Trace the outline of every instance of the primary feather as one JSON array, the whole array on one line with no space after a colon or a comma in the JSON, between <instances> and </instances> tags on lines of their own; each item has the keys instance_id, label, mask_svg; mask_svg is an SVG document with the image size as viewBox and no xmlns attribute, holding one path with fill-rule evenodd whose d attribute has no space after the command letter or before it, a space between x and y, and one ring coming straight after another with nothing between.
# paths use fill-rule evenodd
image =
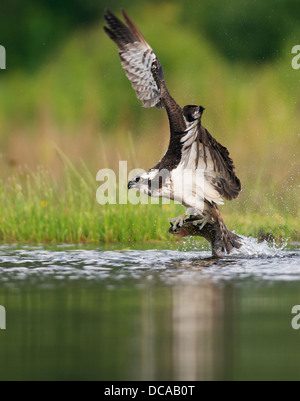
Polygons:
<instances>
[{"instance_id":1,"label":"primary feather","mask_svg":"<svg viewBox=\"0 0 300 401\"><path fill-rule=\"evenodd\" d=\"M161 66L154 52L141 33L133 22L126 13L122 10L123 17L127 24L127 26L124 24L107 9L105 13L105 18L110 28L104 27L104 28L109 37L118 45L122 67L124 68L126 75L131 82L133 88L136 92L138 99L142 101L145 107L152 107L159 104L160 100L160 89L154 79L151 68L154 64Z\"/></svg>"}]
</instances>

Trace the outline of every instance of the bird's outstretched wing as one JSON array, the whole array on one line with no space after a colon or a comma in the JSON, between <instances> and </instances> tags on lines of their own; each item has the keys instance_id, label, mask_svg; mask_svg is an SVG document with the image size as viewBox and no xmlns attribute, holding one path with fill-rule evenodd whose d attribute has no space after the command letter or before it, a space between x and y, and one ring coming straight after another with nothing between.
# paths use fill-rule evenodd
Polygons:
<instances>
[{"instance_id":1,"label":"bird's outstretched wing","mask_svg":"<svg viewBox=\"0 0 300 401\"><path fill-rule=\"evenodd\" d=\"M118 46L122 65L128 78L131 82L132 86L136 92L137 98L143 102L144 107L151 107L155 106L162 108L161 97L161 91L152 72L160 70L162 75L162 68L156 55L139 30L123 9L122 14L125 21L126 25L122 22L112 13L106 8L104 17L109 27L103 27L106 33Z\"/></svg>"},{"instance_id":2,"label":"bird's outstretched wing","mask_svg":"<svg viewBox=\"0 0 300 401\"><path fill-rule=\"evenodd\" d=\"M235 172L235 167L227 149L214 139L208 131L201 124L200 119L193 122L186 130L181 139L182 147L182 162L185 168L198 169L203 169L205 178L208 185L207 190L212 186L221 196L228 200L231 200L237 197L241 189L241 183Z\"/></svg>"}]
</instances>

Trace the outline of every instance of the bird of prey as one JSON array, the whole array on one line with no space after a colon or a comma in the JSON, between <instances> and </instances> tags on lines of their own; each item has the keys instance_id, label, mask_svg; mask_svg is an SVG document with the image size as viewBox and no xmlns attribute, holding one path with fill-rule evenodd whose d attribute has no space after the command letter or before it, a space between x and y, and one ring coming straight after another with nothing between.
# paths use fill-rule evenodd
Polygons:
<instances>
[{"instance_id":1,"label":"bird of prey","mask_svg":"<svg viewBox=\"0 0 300 401\"><path fill-rule=\"evenodd\" d=\"M180 230L187 216L201 229L208 223L218 224L224 245L222 250L230 253L232 249L240 247L237 237L227 229L218 209L218 205L223 204L222 197L230 201L237 197L241 189L241 184L235 172L235 167L227 149L218 142L212 136L201 123L204 107L196 105L187 105L181 108L171 96L166 86L162 67L156 55L137 27L123 9L122 13L125 24L106 8L104 16L108 26L104 27L105 33L117 44L122 66L136 93L138 99L142 101L144 107L155 107L166 110L168 116L170 129L170 139L168 149L160 161L147 172L136 176L128 183L128 188L136 188L140 191L150 196L163 197L180 202L186 209L184 215L175 218L170 221L173 231Z\"/></svg>"}]
</instances>

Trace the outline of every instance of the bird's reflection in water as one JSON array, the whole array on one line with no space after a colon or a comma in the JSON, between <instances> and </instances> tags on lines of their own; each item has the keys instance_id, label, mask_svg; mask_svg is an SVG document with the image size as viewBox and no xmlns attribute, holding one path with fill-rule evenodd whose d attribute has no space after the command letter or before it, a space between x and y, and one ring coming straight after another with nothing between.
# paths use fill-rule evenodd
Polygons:
<instances>
[{"instance_id":1,"label":"bird's reflection in water","mask_svg":"<svg viewBox=\"0 0 300 401\"><path fill-rule=\"evenodd\" d=\"M172 373L168 378L175 380L209 380L222 379L224 375L225 355L231 357L231 339L227 345L225 338L232 335L230 320L227 315L225 320L225 313L228 307L232 308L234 299L232 291L226 286L217 284L211 278L201 274L201 270L214 266L223 268L234 262L233 260L208 257L203 259L173 260L168 264L164 281L169 285L168 300L165 304L166 309L163 320L151 319L151 331L148 324L144 339L148 338L148 344L154 345L156 341L151 336L158 331L168 333L168 338L162 340L169 349L171 356L170 364ZM155 359L144 358L153 362L154 366L147 365L147 372L155 371ZM148 300L155 295L146 291L144 295ZM144 311L149 324L149 311ZM154 349L148 355L155 355Z\"/></svg>"}]
</instances>

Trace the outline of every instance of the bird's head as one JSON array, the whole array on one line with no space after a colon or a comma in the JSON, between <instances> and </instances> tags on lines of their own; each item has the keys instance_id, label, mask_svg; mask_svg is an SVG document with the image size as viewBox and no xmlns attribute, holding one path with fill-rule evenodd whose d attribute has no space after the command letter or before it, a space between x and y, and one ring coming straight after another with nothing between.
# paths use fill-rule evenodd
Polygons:
<instances>
[{"instance_id":1,"label":"bird's head","mask_svg":"<svg viewBox=\"0 0 300 401\"><path fill-rule=\"evenodd\" d=\"M143 174L139 174L133 177L133 179L128 182L128 189L135 188L139 190L141 190L143 186L147 185L148 187L148 180L149 178L147 174L145 173L141 173Z\"/></svg>"},{"instance_id":2,"label":"bird's head","mask_svg":"<svg viewBox=\"0 0 300 401\"><path fill-rule=\"evenodd\" d=\"M183 114L187 122L192 122L198 119L200 119L202 115L204 110L205 110L204 107L195 105L185 105L183 109Z\"/></svg>"}]
</instances>

